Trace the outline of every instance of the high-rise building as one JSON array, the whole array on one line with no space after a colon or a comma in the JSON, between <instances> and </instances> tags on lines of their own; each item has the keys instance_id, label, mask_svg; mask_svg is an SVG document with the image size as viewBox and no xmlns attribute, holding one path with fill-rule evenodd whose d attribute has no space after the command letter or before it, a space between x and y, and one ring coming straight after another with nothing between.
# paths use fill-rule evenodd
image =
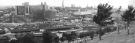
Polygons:
<instances>
[{"instance_id":1,"label":"high-rise building","mask_svg":"<svg viewBox=\"0 0 135 43\"><path fill-rule=\"evenodd\" d=\"M29 15L30 13L30 9L29 2L24 2L26 3L22 3L22 5L18 6L16 6L17 15Z\"/></svg>"},{"instance_id":2,"label":"high-rise building","mask_svg":"<svg viewBox=\"0 0 135 43\"><path fill-rule=\"evenodd\" d=\"M42 6L44 10L49 10L50 9L48 5L47 6L46 2L42 3L41 1L41 6Z\"/></svg>"},{"instance_id":3,"label":"high-rise building","mask_svg":"<svg viewBox=\"0 0 135 43\"><path fill-rule=\"evenodd\" d=\"M29 6L29 2L24 2L26 3L22 3L23 6Z\"/></svg>"},{"instance_id":4,"label":"high-rise building","mask_svg":"<svg viewBox=\"0 0 135 43\"><path fill-rule=\"evenodd\" d=\"M30 11L29 2L26 2L22 4L25 8L25 15L29 15L30 13Z\"/></svg>"},{"instance_id":5,"label":"high-rise building","mask_svg":"<svg viewBox=\"0 0 135 43\"><path fill-rule=\"evenodd\" d=\"M46 10L50 8L49 7L46 3L45 1L44 4Z\"/></svg>"},{"instance_id":6,"label":"high-rise building","mask_svg":"<svg viewBox=\"0 0 135 43\"><path fill-rule=\"evenodd\" d=\"M23 6L16 6L17 14L18 15L25 15L25 7Z\"/></svg>"}]
</instances>

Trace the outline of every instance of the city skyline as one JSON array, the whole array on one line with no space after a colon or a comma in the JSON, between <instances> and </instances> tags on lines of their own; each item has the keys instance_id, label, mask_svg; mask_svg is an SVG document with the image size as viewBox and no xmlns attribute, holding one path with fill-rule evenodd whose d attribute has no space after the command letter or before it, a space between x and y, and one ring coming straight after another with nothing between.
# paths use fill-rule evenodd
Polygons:
<instances>
[{"instance_id":1,"label":"city skyline","mask_svg":"<svg viewBox=\"0 0 135 43\"><path fill-rule=\"evenodd\" d=\"M117 7L122 6L122 8L127 8L128 5L132 3L128 3L133 1L129 0L64 0L64 7L65 6L71 6L72 4L76 6L84 7L91 6L96 7L98 4L103 3L108 3L114 7L115 8L119 8ZM46 5L53 6L62 6L62 2L63 0L1 0L0 2L0 6L9 6L22 5L22 3L27 2L29 2L31 6L32 5L37 5L42 3L40 2L45 2L48 4Z\"/></svg>"}]
</instances>

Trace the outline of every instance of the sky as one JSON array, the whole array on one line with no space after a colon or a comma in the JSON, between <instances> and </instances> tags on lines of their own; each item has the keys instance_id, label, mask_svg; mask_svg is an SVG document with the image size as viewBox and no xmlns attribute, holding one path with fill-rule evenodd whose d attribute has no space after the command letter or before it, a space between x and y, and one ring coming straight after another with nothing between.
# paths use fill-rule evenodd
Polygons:
<instances>
[{"instance_id":1,"label":"sky","mask_svg":"<svg viewBox=\"0 0 135 43\"><path fill-rule=\"evenodd\" d=\"M127 7L129 3L129 2L133 2L130 0L64 0L64 6L71 6L71 4L74 4L75 6L79 6L83 7L90 6L96 7L98 4L103 3L108 3L114 7L115 8L119 8L117 7L122 6L122 8L127 8ZM9 6L18 5L22 5L22 3L27 2L31 3L30 4L30 5L34 5L41 4L41 2L45 2L48 4L46 5L53 6L62 6L62 0L0 0L0 6Z\"/></svg>"}]
</instances>

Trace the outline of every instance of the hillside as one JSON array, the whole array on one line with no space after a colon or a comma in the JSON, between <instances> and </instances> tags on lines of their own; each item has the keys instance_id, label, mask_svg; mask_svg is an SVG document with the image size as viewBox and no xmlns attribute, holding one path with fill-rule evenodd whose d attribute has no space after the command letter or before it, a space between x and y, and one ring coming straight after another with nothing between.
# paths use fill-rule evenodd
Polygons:
<instances>
[{"instance_id":1,"label":"hillside","mask_svg":"<svg viewBox=\"0 0 135 43\"><path fill-rule=\"evenodd\" d=\"M134 30L135 26L135 25L132 25L130 29L130 35L127 35L126 30L124 29L120 31L120 34L117 34L117 31L103 36L103 40L99 40L98 38L87 42L88 43L135 43L135 28Z\"/></svg>"}]
</instances>

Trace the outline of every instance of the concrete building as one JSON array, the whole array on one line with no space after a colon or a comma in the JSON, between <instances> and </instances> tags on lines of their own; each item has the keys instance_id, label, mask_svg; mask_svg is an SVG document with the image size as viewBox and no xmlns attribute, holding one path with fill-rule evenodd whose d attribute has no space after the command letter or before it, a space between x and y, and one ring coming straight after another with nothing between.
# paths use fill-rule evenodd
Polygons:
<instances>
[{"instance_id":1,"label":"concrete building","mask_svg":"<svg viewBox=\"0 0 135 43\"><path fill-rule=\"evenodd\" d=\"M25 15L25 6L16 6L17 15Z\"/></svg>"},{"instance_id":2,"label":"concrete building","mask_svg":"<svg viewBox=\"0 0 135 43\"><path fill-rule=\"evenodd\" d=\"M30 7L29 2L24 2L26 3L21 3L23 4L15 7L16 9L17 15L29 15L30 13Z\"/></svg>"},{"instance_id":3,"label":"concrete building","mask_svg":"<svg viewBox=\"0 0 135 43\"><path fill-rule=\"evenodd\" d=\"M29 15L30 13L30 7L29 2L26 2L22 4L25 8L25 15Z\"/></svg>"}]
</instances>

